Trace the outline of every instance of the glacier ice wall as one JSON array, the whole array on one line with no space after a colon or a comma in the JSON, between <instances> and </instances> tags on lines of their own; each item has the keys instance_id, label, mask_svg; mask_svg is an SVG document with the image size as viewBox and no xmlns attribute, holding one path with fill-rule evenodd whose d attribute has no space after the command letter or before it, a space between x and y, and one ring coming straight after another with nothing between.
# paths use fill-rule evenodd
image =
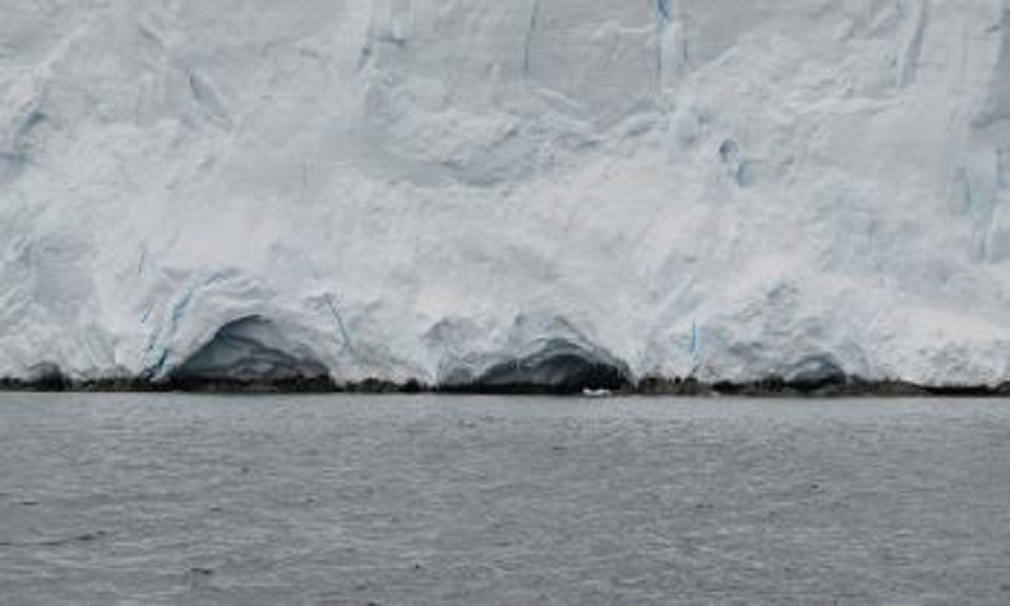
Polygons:
<instances>
[{"instance_id":1,"label":"glacier ice wall","mask_svg":"<svg viewBox=\"0 0 1010 606\"><path fill-rule=\"evenodd\" d=\"M992 382L1010 379L1010 3L1001 0L519 0L497 3L468 0L42 0L4 3L0 47L0 374L23 375L45 362L82 377L122 374L167 375L191 362L224 328L248 318L263 318L289 343L281 358L307 352L338 379L416 377L432 381L530 355L557 339L622 360L633 373L740 379L785 372L826 355L852 374L933 382Z\"/></svg>"}]
</instances>

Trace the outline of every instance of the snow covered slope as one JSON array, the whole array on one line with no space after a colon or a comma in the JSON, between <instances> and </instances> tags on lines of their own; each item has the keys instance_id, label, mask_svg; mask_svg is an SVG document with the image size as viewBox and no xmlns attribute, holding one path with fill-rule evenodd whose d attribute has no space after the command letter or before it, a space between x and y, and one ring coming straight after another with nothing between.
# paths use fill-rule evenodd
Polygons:
<instances>
[{"instance_id":1,"label":"snow covered slope","mask_svg":"<svg viewBox=\"0 0 1010 606\"><path fill-rule=\"evenodd\" d=\"M1000 0L298 0L0 0L0 374L25 376L44 361L80 377L134 374L165 376L193 364L227 358L234 368L327 368L336 379L473 377L512 359L532 359L551 346L625 364L633 374L738 379L806 371L818 363L870 378L898 377L923 382L997 382L1010 377L1010 2Z\"/></svg>"}]
</instances>

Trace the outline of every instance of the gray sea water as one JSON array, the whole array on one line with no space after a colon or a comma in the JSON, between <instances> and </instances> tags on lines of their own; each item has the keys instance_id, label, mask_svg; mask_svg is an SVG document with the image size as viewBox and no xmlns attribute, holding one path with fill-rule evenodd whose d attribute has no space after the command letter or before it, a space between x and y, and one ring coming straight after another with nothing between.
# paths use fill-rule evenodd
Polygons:
<instances>
[{"instance_id":1,"label":"gray sea water","mask_svg":"<svg viewBox=\"0 0 1010 606\"><path fill-rule=\"evenodd\" d=\"M1010 401L775 401L638 399L612 400L435 397L229 397L0 394L0 601L5 604L720 604L1010 603Z\"/></svg>"}]
</instances>

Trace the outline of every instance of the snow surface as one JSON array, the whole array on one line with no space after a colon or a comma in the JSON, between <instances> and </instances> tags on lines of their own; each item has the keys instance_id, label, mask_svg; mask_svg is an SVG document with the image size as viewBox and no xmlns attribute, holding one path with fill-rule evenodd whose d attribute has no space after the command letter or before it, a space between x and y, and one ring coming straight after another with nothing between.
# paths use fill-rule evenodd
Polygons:
<instances>
[{"instance_id":1,"label":"snow surface","mask_svg":"<svg viewBox=\"0 0 1010 606\"><path fill-rule=\"evenodd\" d=\"M0 58L0 374L24 375L45 361L77 376L172 372L230 323L262 317L341 380L366 377L438 379L463 369L525 355L551 339L567 338L607 352L639 376L650 373L744 379L801 368L811 359L831 359L850 374L931 382L996 382L1010 378L1010 214L1010 2L993 0L515 0L198 0L2 0Z\"/></svg>"}]
</instances>

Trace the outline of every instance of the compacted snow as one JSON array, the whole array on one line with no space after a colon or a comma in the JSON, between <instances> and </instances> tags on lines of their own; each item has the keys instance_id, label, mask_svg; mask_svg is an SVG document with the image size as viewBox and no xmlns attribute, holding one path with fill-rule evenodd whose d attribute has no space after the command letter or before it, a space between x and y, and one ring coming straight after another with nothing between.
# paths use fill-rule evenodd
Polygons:
<instances>
[{"instance_id":1,"label":"compacted snow","mask_svg":"<svg viewBox=\"0 0 1010 606\"><path fill-rule=\"evenodd\" d=\"M645 374L738 380L803 372L814 361L832 372L933 383L990 383L1010 379L1010 216L1004 217L1010 184L1010 10L1002 0L508 0L157 0L2 0L0 56L0 375L30 376L41 363L55 364L73 376L168 376L199 361L202 371L281 375L322 368L337 380L476 377L505 362L542 357L549 343L576 351L575 358Z\"/></svg>"},{"instance_id":2,"label":"compacted snow","mask_svg":"<svg viewBox=\"0 0 1010 606\"><path fill-rule=\"evenodd\" d=\"M817 402L441 398L198 398L174 396L35 396L0 394L0 603L13 605L92 604L392 605L407 604L1006 604L1010 598L1010 409L997 402L892 401Z\"/></svg>"}]
</instances>

